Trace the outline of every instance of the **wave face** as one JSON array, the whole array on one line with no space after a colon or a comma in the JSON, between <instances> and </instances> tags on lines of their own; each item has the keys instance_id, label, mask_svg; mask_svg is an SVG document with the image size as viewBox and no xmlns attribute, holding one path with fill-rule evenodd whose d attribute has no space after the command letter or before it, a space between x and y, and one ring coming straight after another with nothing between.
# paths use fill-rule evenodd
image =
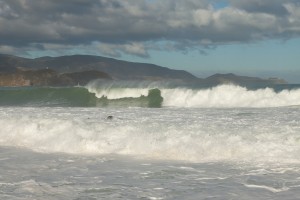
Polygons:
<instances>
[{"instance_id":1,"label":"wave face","mask_svg":"<svg viewBox=\"0 0 300 200\"><path fill-rule=\"evenodd\" d=\"M0 106L31 106L36 107L45 106L74 107L84 107L95 106L96 99L95 95L89 92L84 88L75 87L73 88L41 88L31 87L33 88L27 87L29 88L6 88L0 89Z\"/></svg>"},{"instance_id":2,"label":"wave face","mask_svg":"<svg viewBox=\"0 0 300 200\"><path fill-rule=\"evenodd\" d=\"M300 105L300 89L292 86L284 88L266 88L246 89L248 88L232 85L222 85L211 88L201 88L181 87L168 84L157 83L119 82L109 82L103 83L95 82L84 87L62 88L0 88L0 106L26 106L39 107L43 106L70 107L180 107L203 108L209 108L213 107L218 108L251 107L256 108L271 107L294 106ZM155 95L149 95L149 92L153 89L159 90Z\"/></svg>"},{"instance_id":3,"label":"wave face","mask_svg":"<svg viewBox=\"0 0 300 200\"><path fill-rule=\"evenodd\" d=\"M2 108L0 110L0 146L24 147L35 151L49 153L58 152L94 155L111 154L141 156L142 158L180 160L196 162L224 161L251 162L299 163L300 141L299 131L300 109L294 108L246 109L193 109L169 108L155 109L133 108L114 109L90 108ZM114 115L114 120L106 120L107 115Z\"/></svg>"},{"instance_id":4,"label":"wave face","mask_svg":"<svg viewBox=\"0 0 300 200\"><path fill-rule=\"evenodd\" d=\"M121 95L124 94L123 96L119 96L118 98L110 99L110 96L106 96L104 90L102 96L96 97L95 93L89 92L86 88L75 87L71 88L10 88L0 89L0 106L16 106L39 107L161 107L162 99L160 90L156 89L147 89L144 93L132 98L132 95L128 95L128 91L135 91L135 89L127 89L114 91L116 94L120 91Z\"/></svg>"}]
</instances>

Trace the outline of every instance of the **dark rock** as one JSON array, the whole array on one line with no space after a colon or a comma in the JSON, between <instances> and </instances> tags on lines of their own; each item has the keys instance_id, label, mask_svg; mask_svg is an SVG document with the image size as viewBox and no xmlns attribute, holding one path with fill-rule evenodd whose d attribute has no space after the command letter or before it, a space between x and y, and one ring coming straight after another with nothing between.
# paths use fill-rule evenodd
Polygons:
<instances>
[{"instance_id":1,"label":"dark rock","mask_svg":"<svg viewBox=\"0 0 300 200\"><path fill-rule=\"evenodd\" d=\"M108 120L112 120L113 118L113 116L107 116L106 120L107 119Z\"/></svg>"}]
</instances>

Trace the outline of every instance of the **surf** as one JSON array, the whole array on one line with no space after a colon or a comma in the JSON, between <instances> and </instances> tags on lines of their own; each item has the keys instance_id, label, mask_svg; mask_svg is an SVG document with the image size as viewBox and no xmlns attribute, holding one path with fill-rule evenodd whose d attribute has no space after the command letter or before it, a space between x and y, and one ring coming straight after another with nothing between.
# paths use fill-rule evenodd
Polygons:
<instances>
[{"instance_id":1,"label":"surf","mask_svg":"<svg viewBox=\"0 0 300 200\"><path fill-rule=\"evenodd\" d=\"M25 87L23 88L0 88L0 106L14 106L37 107L161 107L163 99L161 96L160 90L155 88L144 90L146 91L137 96L128 95L128 90L132 90L135 91L135 89L126 89L122 92L127 94L122 97L118 98L110 99L105 93L101 96L97 97L95 93L89 92L87 88L81 87L56 88L46 87Z\"/></svg>"},{"instance_id":2,"label":"surf","mask_svg":"<svg viewBox=\"0 0 300 200\"><path fill-rule=\"evenodd\" d=\"M26 148L37 152L48 153L61 153L87 155L103 155L112 154L138 157L144 159L173 160L182 160L192 162L227 162L268 163L299 163L299 153L300 149L299 136L299 109L286 108L256 109L238 109L194 108L190 109L174 108L151 109L147 108L24 108L2 108L0 110L0 146L6 146L20 148ZM114 119L106 120L111 115Z\"/></svg>"},{"instance_id":3,"label":"surf","mask_svg":"<svg viewBox=\"0 0 300 200\"><path fill-rule=\"evenodd\" d=\"M131 107L152 107L157 108L164 107L187 108L264 108L275 107L300 106L300 90L298 86L288 85L286 87L280 86L260 88L250 88L234 85L219 85L214 87L204 88L193 86L180 86L175 84L156 82L121 82L95 82L83 87L54 88L48 87L31 87L9 88L0 88L0 106L18 106L41 107L122 107L126 108Z\"/></svg>"},{"instance_id":4,"label":"surf","mask_svg":"<svg viewBox=\"0 0 300 200\"><path fill-rule=\"evenodd\" d=\"M176 107L183 107L206 108L240 108L244 107L247 108L258 108L277 107L292 106L296 106L300 105L300 89L287 89L276 91L272 88L263 88L252 90L245 87L234 85L221 85L215 87L204 89L174 88L176 89L163 89L162 94L164 101L163 106Z\"/></svg>"}]
</instances>

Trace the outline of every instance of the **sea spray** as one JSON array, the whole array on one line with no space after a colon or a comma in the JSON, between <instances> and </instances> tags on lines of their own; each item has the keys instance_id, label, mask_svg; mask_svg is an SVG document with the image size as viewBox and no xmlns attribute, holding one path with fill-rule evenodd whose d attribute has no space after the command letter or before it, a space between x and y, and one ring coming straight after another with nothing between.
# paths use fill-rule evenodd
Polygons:
<instances>
[{"instance_id":1,"label":"sea spray","mask_svg":"<svg viewBox=\"0 0 300 200\"><path fill-rule=\"evenodd\" d=\"M155 88L156 89L149 89L148 92L147 96L142 95L139 97L126 97L114 99L107 99L109 98L103 95L101 98L98 99L97 104L98 107L143 107L156 108L160 108L162 105L163 99L161 95L161 91L159 89Z\"/></svg>"},{"instance_id":2,"label":"sea spray","mask_svg":"<svg viewBox=\"0 0 300 200\"><path fill-rule=\"evenodd\" d=\"M94 93L99 98L103 97L104 96L108 98L106 99L119 99L123 98L130 97L136 98L142 96L146 96L148 93L149 89L165 87L169 84L160 82L140 81L107 81L95 80L86 85L85 88L87 88L89 92Z\"/></svg>"}]
</instances>

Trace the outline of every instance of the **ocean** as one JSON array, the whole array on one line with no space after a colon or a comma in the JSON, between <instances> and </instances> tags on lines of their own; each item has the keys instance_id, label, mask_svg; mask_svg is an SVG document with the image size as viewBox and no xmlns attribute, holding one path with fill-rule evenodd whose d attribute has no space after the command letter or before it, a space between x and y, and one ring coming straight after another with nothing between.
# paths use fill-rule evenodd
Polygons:
<instances>
[{"instance_id":1,"label":"ocean","mask_svg":"<svg viewBox=\"0 0 300 200\"><path fill-rule=\"evenodd\" d=\"M0 88L0 199L12 199L16 200L39 199L47 200L62 199L84 200L105 199L147 199L151 200L166 199L196 199L265 199L300 199L300 85L280 85L272 87L245 87L233 85L223 85L212 87L180 86L169 83L129 82L94 82L84 87L57 88L45 87Z\"/></svg>"}]
</instances>

